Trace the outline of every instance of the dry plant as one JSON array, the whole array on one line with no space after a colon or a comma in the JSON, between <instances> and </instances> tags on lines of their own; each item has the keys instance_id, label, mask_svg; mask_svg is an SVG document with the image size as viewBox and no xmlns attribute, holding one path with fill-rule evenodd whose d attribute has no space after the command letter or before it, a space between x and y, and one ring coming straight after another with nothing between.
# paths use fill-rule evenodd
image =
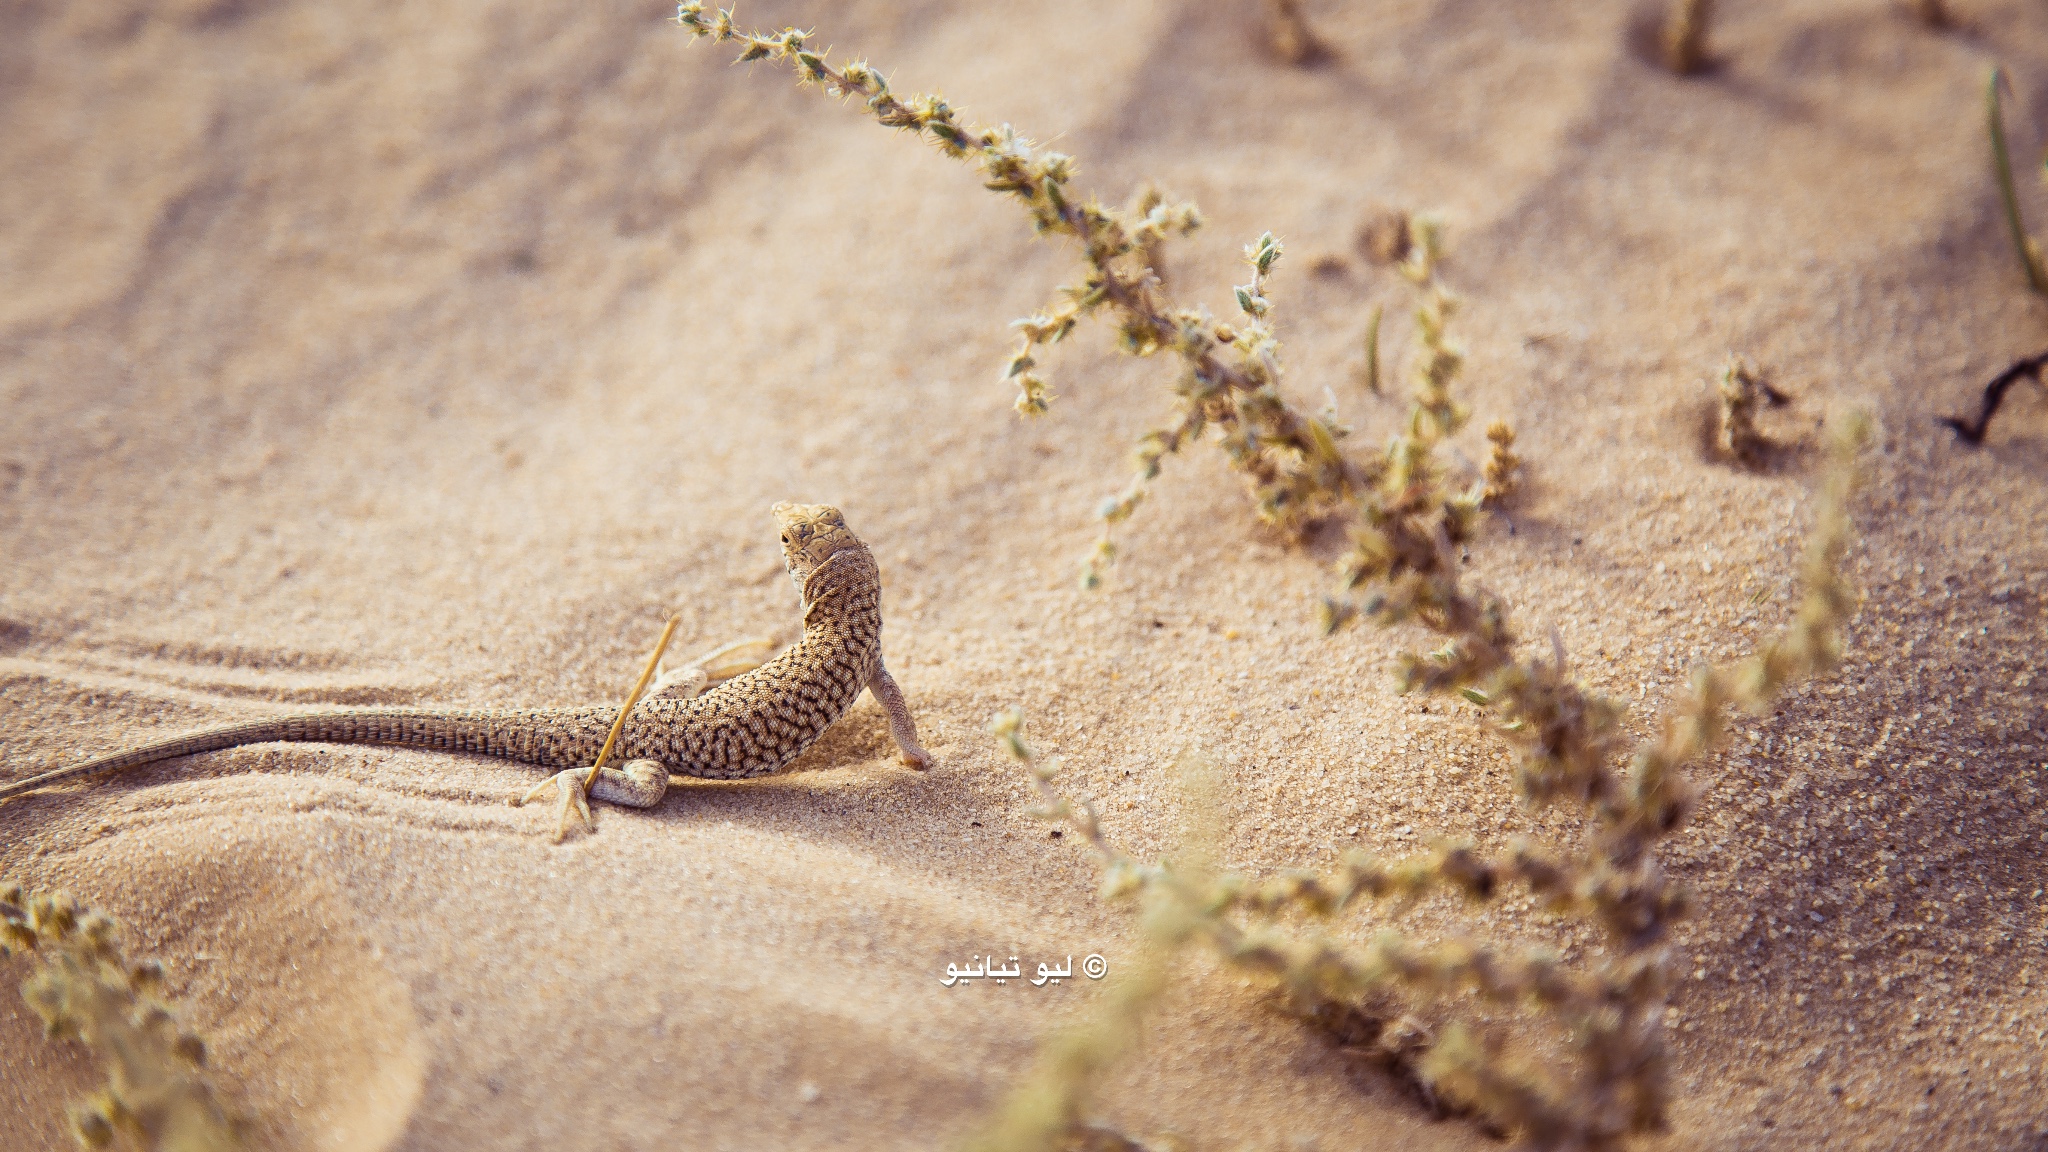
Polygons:
<instances>
[{"instance_id":1,"label":"dry plant","mask_svg":"<svg viewBox=\"0 0 2048 1152\"><path fill-rule=\"evenodd\" d=\"M1283 62L1299 67L1310 67L1327 59L1331 54L1329 49L1315 33L1302 9L1301 0L1265 0L1267 41L1272 51Z\"/></svg>"},{"instance_id":2,"label":"dry plant","mask_svg":"<svg viewBox=\"0 0 2048 1152\"><path fill-rule=\"evenodd\" d=\"M1484 484L1481 495L1483 504L1488 507L1497 507L1505 503L1517 489L1522 462L1521 458L1512 448L1516 437L1512 428L1504 420L1494 419L1486 428L1486 437L1489 443L1489 451L1482 468Z\"/></svg>"},{"instance_id":3,"label":"dry plant","mask_svg":"<svg viewBox=\"0 0 2048 1152\"><path fill-rule=\"evenodd\" d=\"M78 1039L107 1064L107 1085L69 1110L73 1133L86 1148L130 1147L160 1152L226 1152L243 1146L235 1123L221 1106L205 1073L205 1045L198 1036L180 1027L164 990L164 971L155 961L130 962L123 956L115 923L104 914L77 906L67 894L28 894L17 884L0 885L0 954L28 953L38 961L36 971L22 987L24 998L44 1022L49 1037Z\"/></svg>"},{"instance_id":4,"label":"dry plant","mask_svg":"<svg viewBox=\"0 0 2048 1152\"><path fill-rule=\"evenodd\" d=\"M1372 211L1358 229L1354 244L1360 255L1370 264L1378 266L1395 266L1406 260L1412 251L1414 237L1409 214L1395 209L1379 207Z\"/></svg>"},{"instance_id":5,"label":"dry plant","mask_svg":"<svg viewBox=\"0 0 2048 1152\"><path fill-rule=\"evenodd\" d=\"M1069 1149L1140 1150L1144 1146L1084 1118L1094 1090L1104 1073L1135 1043L1145 1014L1168 986L1172 957L1187 930L1148 916L1147 947L1133 965L1122 967L1094 1004L1087 1019L1044 1042L1025 1081L1006 1098L983 1131L965 1146L969 1152L1044 1152ZM1185 920L1174 908L1162 908L1165 916Z\"/></svg>"},{"instance_id":6,"label":"dry plant","mask_svg":"<svg viewBox=\"0 0 2048 1152\"><path fill-rule=\"evenodd\" d=\"M1161 883L1137 895L1142 940L1138 957L1122 966L1082 1021L1060 1032L1042 1045L1033 1069L990 1118L990 1123L967 1147L969 1152L1138 1151L1145 1146L1085 1118L1095 1087L1107 1069L1136 1043L1145 1014L1168 987L1179 953L1199 929L1200 917L1187 898L1190 889ZM1220 837L1217 777L1212 764L1197 757L1183 757L1179 770L1188 825L1174 875L1197 887L1211 882L1215 849ZM1023 714L1014 708L996 717L991 730L1020 760L1033 761L1022 735ZM1090 808L1074 825L1100 853L1113 857ZM1034 777L1051 806L1040 815L1064 819L1070 812L1050 788L1051 770L1040 770ZM1106 898L1129 894L1113 889L1114 880L1103 889Z\"/></svg>"},{"instance_id":7,"label":"dry plant","mask_svg":"<svg viewBox=\"0 0 2048 1152\"><path fill-rule=\"evenodd\" d=\"M1079 199L1066 189L1076 170L1071 156L1041 149L1006 125L994 128L965 124L941 96L897 97L880 71L858 59L837 68L807 46L808 34L791 28L772 35L738 30L729 11L681 4L675 20L695 36L740 44L739 61L771 60L792 65L801 82L855 100L879 123L927 138L947 155L979 166L986 187L1022 202L1038 231L1070 237L1087 260L1083 275L1042 312L1015 322L1020 338L1002 376L1019 390L1014 406L1025 415L1043 414L1052 398L1038 359L1088 317L1103 315L1117 328L1124 351L1142 357L1168 352L1180 361L1173 418L1138 441L1136 475L1097 509L1105 532L1082 571L1083 586L1096 586L1117 552L1110 532L1137 510L1166 457L1209 435L1249 485L1261 520L1296 538L1320 522L1335 520L1349 527L1357 545L1343 569L1348 581L1434 550L1434 533L1460 541L1476 522L1488 483L1482 476L1438 507L1413 503L1423 474L1438 475L1429 450L1464 424L1467 413L1447 396L1464 358L1444 333L1457 301L1437 280L1442 227L1430 218L1400 219L1400 268L1423 295L1417 318L1420 349L1410 429L1379 457L1353 461L1337 446L1349 431L1331 410L1309 415L1284 397L1267 287L1284 247L1268 232L1244 249L1251 280L1233 290L1240 319L1232 324L1169 299L1152 264L1167 237L1192 232L1202 221L1194 204L1170 202L1148 188L1127 210Z\"/></svg>"},{"instance_id":8,"label":"dry plant","mask_svg":"<svg viewBox=\"0 0 2048 1152\"><path fill-rule=\"evenodd\" d=\"M1673 72L1682 76L1696 74L1704 70L1711 61L1706 46L1713 13L1713 0L1674 0L1666 16L1660 38L1665 64Z\"/></svg>"},{"instance_id":9,"label":"dry plant","mask_svg":"<svg viewBox=\"0 0 2048 1152\"><path fill-rule=\"evenodd\" d=\"M1345 855L1333 875L1291 870L1261 881L1133 859L1107 842L1092 804L1062 797L1051 784L1057 764L1040 761L1023 737L1021 713L1012 708L991 725L999 741L1028 768L1048 803L1038 814L1072 825L1103 859L1105 896L1132 896L1177 908L1183 932L1212 946L1227 962L1271 978L1306 1017L1347 1029L1351 1046L1377 1051L1384 1063L1538 1149L1609 1149L1664 1126L1670 1088L1661 1019L1672 978L1671 928L1688 911L1688 891L1663 872L1654 849L1689 817L1694 797L1682 770L1720 742L1730 706L1759 712L1790 685L1833 666L1855 597L1840 572L1851 535L1847 509L1869 425L1860 411L1840 424L1803 573L1804 597L1790 626L1749 658L1730 666L1696 668L1689 693L1623 762L1621 724L1626 708L1574 679L1555 635L1549 659L1517 657L1504 605L1460 591L1454 574L1440 583L1438 603L1466 602L1472 609L1416 615L1447 641L1437 652L1402 659L1403 686L1459 695L1484 707L1519 758L1514 786L1525 807L1574 804L1588 819L1582 846L1567 848L1517 838L1504 853L1490 857L1468 842L1445 842L1418 856L1390 860L1359 850ZM1606 946L1579 970L1544 949L1517 949L1466 936L1429 943L1389 928L1361 947L1301 921L1328 920L1370 899L1400 905L1440 891L1487 903L1525 889L1554 913L1586 919L1602 931ZM1451 1002L1469 993L1501 1012L1521 1008L1553 1026L1564 1061L1510 1041L1499 1027L1453 1016ZM1377 1007L1388 994L1405 994L1417 1013L1449 1018L1438 1032Z\"/></svg>"},{"instance_id":10,"label":"dry plant","mask_svg":"<svg viewBox=\"0 0 2048 1152\"><path fill-rule=\"evenodd\" d=\"M1410 861L1351 854L1332 878L1299 871L1255 884L1176 862L1138 863L1106 843L1091 807L1050 797L1050 815L1068 819L1104 857L1107 894L1136 894L1170 928L1155 948L1203 938L1231 961L1272 975L1309 1010L1361 1018L1370 995L1402 988L1437 1009L1467 989L1505 1008L1526 1003L1559 1026L1572 1058L1561 1072L1539 1066L1487 1027L1453 1020L1439 1037L1404 1023L1378 1040L1422 1082L1541 1147L1610 1147L1662 1124L1667 1091L1661 1029L1671 923L1684 913L1686 895L1661 872L1652 849L1685 821L1693 798L1679 771L1717 741L1728 705L1762 706L1787 685L1832 664L1852 596L1837 572L1849 535L1845 509L1865 421L1860 415L1842 430L1806 572L1806 598L1792 627L1744 664L1699 671L1686 701L1621 769L1623 707L1576 681L1556 640L1551 659L1523 658L1504 603L1461 582L1458 556L1492 499L1508 494L1516 468L1511 430L1497 425L1484 474L1457 485L1438 450L1470 415L1451 393L1464 359L1445 332L1458 301L1438 280L1443 229L1432 219L1400 217L1372 247L1391 256L1419 293L1411 407L1406 428L1379 454L1354 461L1337 447L1347 431L1332 411L1307 415L1283 397L1267 289L1283 247L1269 232L1244 249L1251 280L1235 289L1235 324L1169 299L1152 267L1159 245L1200 225L1196 208L1149 193L1124 210L1072 196L1073 158L1041 149L1009 128L968 125L936 94L903 98L864 60L834 67L794 28L770 36L736 29L729 12L682 3L676 21L695 36L739 43L741 61L773 60L842 98L857 98L876 122L930 139L945 154L977 165L988 188L1021 201L1039 231L1072 238L1087 264L1046 310L1018 322L1019 342L1003 374L1024 414L1042 414L1051 398L1038 358L1088 317L1106 316L1132 355L1172 354L1180 363L1174 420L1140 440L1136 477L1100 509L1106 533L1083 575L1093 585L1115 553L1106 530L1133 515L1166 457L1210 435L1250 486L1262 521L1295 535L1332 520L1349 531L1340 591L1322 605L1327 631L1359 618L1424 625L1446 641L1434 653L1402 659L1403 688L1458 693L1488 710L1520 756L1516 790L1531 808L1573 802L1588 814L1586 845L1576 853L1522 842L1498 859L1456 843ZM1557 958L1463 939L1427 945L1388 933L1361 950L1322 934L1283 929L1285 914L1333 915L1366 897L1401 899L1444 889L1484 901L1519 883L1557 911L1586 917L1605 929L1611 948L1590 974L1570 971ZM992 1147L1043 1148L1074 1140L1088 1082L1124 1043L1151 992L1141 985L1096 1034L1050 1050L1034 1083L989 1138ZM998 720L997 731L1050 794L1050 767L1035 762L1014 712ZM1705 4L1687 5L1704 35Z\"/></svg>"},{"instance_id":11,"label":"dry plant","mask_svg":"<svg viewBox=\"0 0 2048 1152\"><path fill-rule=\"evenodd\" d=\"M1741 357L1731 356L1724 368L1716 390L1717 399L1714 447L1721 456L1744 465L1755 466L1763 462L1774 446L1755 423L1758 409L1767 404L1775 407L1787 403L1787 397L1771 385L1754 367Z\"/></svg>"},{"instance_id":12,"label":"dry plant","mask_svg":"<svg viewBox=\"0 0 2048 1152\"><path fill-rule=\"evenodd\" d=\"M1380 333L1384 312L1383 306L1375 305L1369 316L1363 340L1364 360L1357 376L1359 382L1375 395L1381 394Z\"/></svg>"}]
</instances>

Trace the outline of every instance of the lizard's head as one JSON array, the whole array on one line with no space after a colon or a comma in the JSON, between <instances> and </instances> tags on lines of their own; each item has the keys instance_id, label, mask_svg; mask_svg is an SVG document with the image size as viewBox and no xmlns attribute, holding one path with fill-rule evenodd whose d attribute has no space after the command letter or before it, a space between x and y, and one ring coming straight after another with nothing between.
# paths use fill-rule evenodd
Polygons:
<instances>
[{"instance_id":1,"label":"lizard's head","mask_svg":"<svg viewBox=\"0 0 2048 1152\"><path fill-rule=\"evenodd\" d=\"M831 505L783 503L775 504L771 512L777 524L789 574L800 592L804 589L808 576L843 548L860 547L860 542L847 527L839 510Z\"/></svg>"}]
</instances>

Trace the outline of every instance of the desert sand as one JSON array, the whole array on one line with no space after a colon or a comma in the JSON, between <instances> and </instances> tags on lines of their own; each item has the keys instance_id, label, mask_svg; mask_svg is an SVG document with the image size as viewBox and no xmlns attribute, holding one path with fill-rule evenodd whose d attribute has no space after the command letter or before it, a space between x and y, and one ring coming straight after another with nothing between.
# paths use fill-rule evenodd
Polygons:
<instances>
[{"instance_id":1,"label":"desert sand","mask_svg":"<svg viewBox=\"0 0 2048 1152\"><path fill-rule=\"evenodd\" d=\"M1329 557L1264 532L1221 454L1204 445L1170 461L1103 589L1076 590L1097 501L1123 485L1131 443L1167 411L1170 364L1122 357L1098 327L1058 350L1052 412L1026 422L998 379L1014 319L1048 300L1076 263L959 163L678 31L667 4L27 0L0 19L0 780L206 725L331 704L553 705L618 700L669 612L683 613L678 652L799 626L766 510L778 499L837 503L883 562L887 657L939 762L923 775L896 764L881 711L866 699L785 777L679 786L653 811L601 810L596 833L552 845L553 808L511 806L537 773L505 761L370 748L274 744L177 761L0 805L0 875L69 892L122 918L134 951L157 956L259 1147L282 1149L944 1148L962 1139L1101 984L941 986L947 962L1132 956L1131 916L1095 899L1095 861L1030 817L1031 786L984 730L1011 703L1130 852L1157 856L1179 835L1175 757L1197 744L1225 767L1228 864L1253 874L1462 834L1487 847L1574 822L1516 807L1505 747L1470 708L1396 694L1393 659L1426 633L1314 628ZM1271 287L1293 396L1315 408L1327 388L1369 452L1404 414L1354 379L1366 313L1384 303L1391 371L1408 363L1410 290L1355 249L1360 223L1389 204L1443 216L1475 425L1511 420L1530 468L1526 491L1470 548L1472 578L1506 597L1530 637L1556 630L1588 682L1628 700L1644 734L1697 660L1736 658L1790 617L1828 412L1862 402L1881 424L1848 568L1864 596L1840 670L1790 695L1693 772L1703 800L1665 859L1698 893L1671 1011L1676 1104L1658 1148L2033 1148L2045 1129L2047 692L2048 402L2023 385L1977 450L1938 425L2009 361L2048 346L2048 302L2026 292L1990 181L1981 86L1994 60L2015 79L2008 114L2036 229L2048 224L2036 163L2048 131L2048 10L2020 0L1955 0L1962 27L1933 33L1881 0L1722 4L1711 73L1681 80L1646 62L1626 3L1307 2L1331 58L1300 69L1272 57L1254 3L759 3L744 21L808 26L920 90L1078 156L1082 185L1120 203L1147 179L1201 204L1209 225L1166 255L1174 293L1224 312L1243 244L1270 228L1289 246ZM1474 1149L1498 1146L1270 1009L1265 993L1198 951L1093 1110L1126 1133L1203 1149ZM67 1148L62 1105L95 1083L87 1052L43 1038L1 971L0 1145ZM1787 448L1767 470L1739 470L1702 450L1712 375L1737 352L1792 398L1765 426ZM1517 900L1478 919L1448 903L1352 916L1343 927L1585 942Z\"/></svg>"}]
</instances>

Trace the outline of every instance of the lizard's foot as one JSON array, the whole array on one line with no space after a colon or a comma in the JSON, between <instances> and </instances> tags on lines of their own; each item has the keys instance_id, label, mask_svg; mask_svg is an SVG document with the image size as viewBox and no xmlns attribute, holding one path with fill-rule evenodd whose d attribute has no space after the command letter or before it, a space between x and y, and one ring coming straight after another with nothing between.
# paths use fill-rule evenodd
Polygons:
<instances>
[{"instance_id":1,"label":"lizard's foot","mask_svg":"<svg viewBox=\"0 0 2048 1152\"><path fill-rule=\"evenodd\" d=\"M560 772L536 785L521 797L515 806L521 806L532 801L550 788L557 788L561 795L561 815L555 839L556 844L562 842L570 830L572 816L580 820L586 830L592 829L593 819L581 784L587 773L587 769L571 769Z\"/></svg>"},{"instance_id":2,"label":"lizard's foot","mask_svg":"<svg viewBox=\"0 0 2048 1152\"><path fill-rule=\"evenodd\" d=\"M652 807L662 799L668 782L668 771L658 761L641 759L627 762L622 769L602 769L588 794L602 801L640 808ZM519 802L523 806L553 786L562 795L556 843L563 842L577 821L588 832L595 824L583 788L583 781L589 774L588 769L577 768L560 772L530 789Z\"/></svg>"},{"instance_id":3,"label":"lizard's foot","mask_svg":"<svg viewBox=\"0 0 2048 1152\"><path fill-rule=\"evenodd\" d=\"M636 808L649 808L659 803L663 797L670 778L666 767L657 761L645 758L628 761L619 769L604 769L589 793L598 800Z\"/></svg>"},{"instance_id":4,"label":"lizard's foot","mask_svg":"<svg viewBox=\"0 0 2048 1152\"><path fill-rule=\"evenodd\" d=\"M670 668L664 663L658 667L657 677L644 698L693 699L708 688L757 668L773 655L777 643L771 639L749 638L709 651L684 666Z\"/></svg>"}]
</instances>

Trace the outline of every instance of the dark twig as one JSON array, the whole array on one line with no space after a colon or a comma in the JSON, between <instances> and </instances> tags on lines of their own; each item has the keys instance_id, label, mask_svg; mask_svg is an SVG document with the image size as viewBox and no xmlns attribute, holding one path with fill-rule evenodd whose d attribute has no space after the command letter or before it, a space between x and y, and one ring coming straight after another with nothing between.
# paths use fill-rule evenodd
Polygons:
<instances>
[{"instance_id":1,"label":"dark twig","mask_svg":"<svg viewBox=\"0 0 2048 1152\"><path fill-rule=\"evenodd\" d=\"M2048 366L2048 351L2032 357L2020 360L2009 367L1986 385L1978 414L1973 420L1956 417L1941 417L1940 422L1954 430L1963 441L1972 445L1981 444L1987 432L1989 423L2002 405L2006 392L2016 383L2023 379L2030 379L2042 384L2042 373Z\"/></svg>"}]
</instances>

